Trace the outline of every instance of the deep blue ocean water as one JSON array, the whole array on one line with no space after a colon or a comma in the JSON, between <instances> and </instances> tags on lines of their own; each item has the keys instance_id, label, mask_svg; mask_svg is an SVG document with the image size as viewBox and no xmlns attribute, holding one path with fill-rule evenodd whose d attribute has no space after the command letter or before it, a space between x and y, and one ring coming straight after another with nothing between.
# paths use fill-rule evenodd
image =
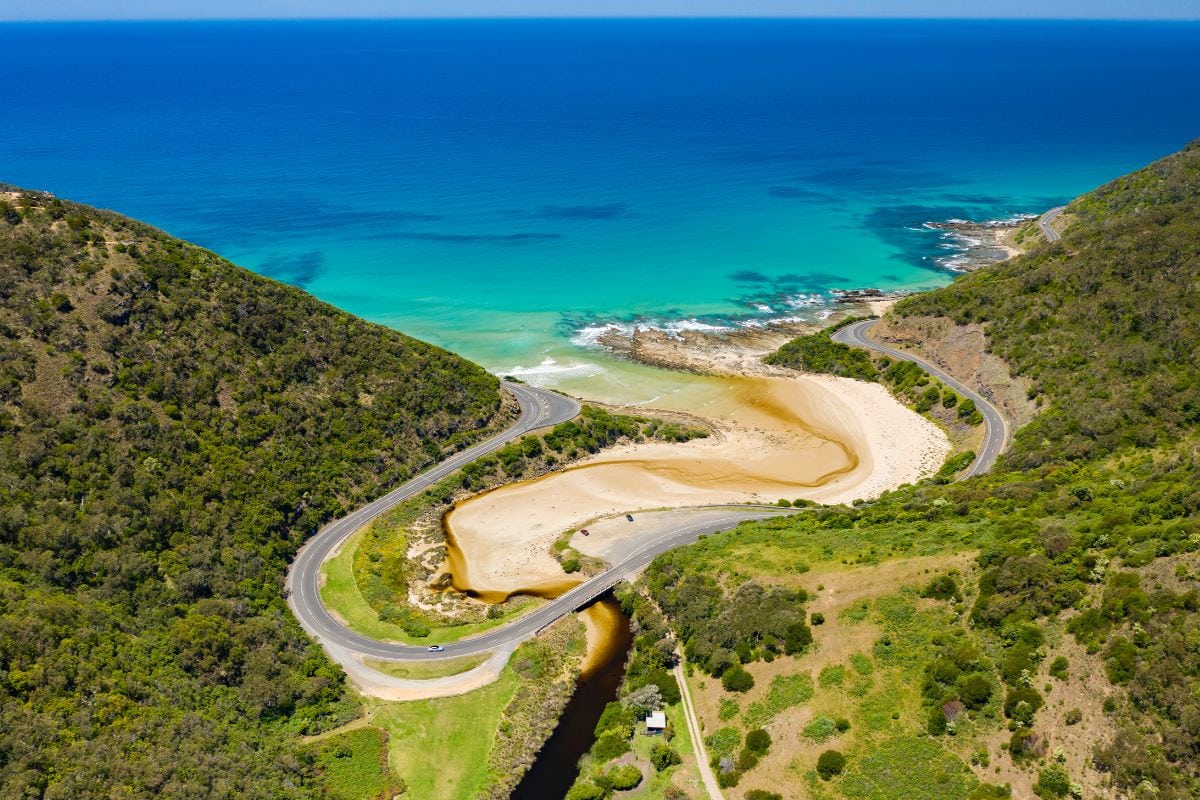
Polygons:
<instances>
[{"instance_id":1,"label":"deep blue ocean water","mask_svg":"<svg viewBox=\"0 0 1200 800\"><path fill-rule=\"evenodd\" d=\"M587 332L610 322L724 326L814 312L831 287L922 288L946 283L953 277L934 260L947 252L925 221L1035 213L1176 149L1200 134L1200 24L724 20L644 21L452 21L8 24L0 32L0 179L136 216L358 314L458 350L498 371L542 365L543 371L602 368L606 362L584 346Z\"/></svg>"}]
</instances>

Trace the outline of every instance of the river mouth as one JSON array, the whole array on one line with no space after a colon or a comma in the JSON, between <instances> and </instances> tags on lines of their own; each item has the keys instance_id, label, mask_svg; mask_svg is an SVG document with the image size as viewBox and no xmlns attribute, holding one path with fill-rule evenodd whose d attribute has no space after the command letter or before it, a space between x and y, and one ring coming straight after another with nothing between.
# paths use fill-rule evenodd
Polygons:
<instances>
[{"instance_id":1,"label":"river mouth","mask_svg":"<svg viewBox=\"0 0 1200 800\"><path fill-rule=\"evenodd\" d=\"M471 585L470 572L466 557L459 546L447 516L443 521L443 526L447 552L444 573L450 576L450 588L468 597L476 599L491 605L501 604L516 596L528 596L551 600L556 598L580 584L581 580L568 578L564 575L561 579L544 580L532 585L500 590L483 588Z\"/></svg>"},{"instance_id":2,"label":"river mouth","mask_svg":"<svg viewBox=\"0 0 1200 800\"><path fill-rule=\"evenodd\" d=\"M650 509L746 503L776 503L780 499L821 499L850 490L871 473L874 461L856 414L842 408L838 396L810 379L777 377L713 376L662 403L671 410L684 407L713 424L713 436L688 442L650 441L625 443L534 479L505 484L460 502L442 518L447 542L447 571L455 589L494 604L514 595L553 596L574 584L551 553L561 534L600 518Z\"/></svg>"},{"instance_id":3,"label":"river mouth","mask_svg":"<svg viewBox=\"0 0 1200 800\"><path fill-rule=\"evenodd\" d=\"M594 729L608 703L616 700L624 676L626 660L633 638L630 620L609 593L583 611L589 625L589 647L576 688L562 714L554 731L538 753L533 764L510 796L510 800L561 800L576 780L579 770L579 761L590 749L594 740Z\"/></svg>"}]
</instances>

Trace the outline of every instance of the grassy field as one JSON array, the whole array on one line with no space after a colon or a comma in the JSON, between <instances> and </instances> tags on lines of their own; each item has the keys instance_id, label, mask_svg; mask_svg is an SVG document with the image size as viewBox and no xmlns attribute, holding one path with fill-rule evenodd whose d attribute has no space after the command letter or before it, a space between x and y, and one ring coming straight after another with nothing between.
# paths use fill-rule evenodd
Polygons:
<instances>
[{"instance_id":1,"label":"grassy field","mask_svg":"<svg viewBox=\"0 0 1200 800\"><path fill-rule=\"evenodd\" d=\"M803 585L810 582L804 575L811 571L828 572L874 566L890 559L936 556L974 549L987 541L986 534L967 525L952 522L901 529L885 526L831 528L818 526L817 521L798 515L790 518L746 523L730 531L706 536L689 549L689 558L695 558L697 570L727 577L732 581L770 578Z\"/></svg>"},{"instance_id":2,"label":"grassy field","mask_svg":"<svg viewBox=\"0 0 1200 800\"><path fill-rule=\"evenodd\" d=\"M497 618L447 627L433 628L429 636L420 638L411 636L399 625L380 620L377 612L367 602L360 592L354 576L353 567L355 552L363 536L363 531L358 531L348 539L337 554L322 565L321 571L323 579L320 591L323 603L354 631L378 640L415 644L448 643L492 629L534 609L546 601L536 598L519 598L504 604L505 614Z\"/></svg>"},{"instance_id":3,"label":"grassy field","mask_svg":"<svg viewBox=\"0 0 1200 800\"><path fill-rule=\"evenodd\" d=\"M488 660L491 654L480 654L478 655L424 662L389 662L365 659L366 666L393 677L416 680L423 680L457 675L475 668Z\"/></svg>"},{"instance_id":4,"label":"grassy field","mask_svg":"<svg viewBox=\"0 0 1200 800\"><path fill-rule=\"evenodd\" d=\"M987 750L993 765L1002 758L1000 744L1006 737L998 693L988 705L959 719L955 736L931 737L924 731L928 710L923 703L922 689L929 653L951 641L973 641L985 652L990 644L971 634L955 604L921 598L912 587L925 585L936 574L969 568L968 554L893 560L854 568L835 562L828 571L810 571L797 577L810 594L810 611L822 611L827 622L813 628L814 644L803 655L747 664L756 685L746 693L727 692L718 680L697 672L689 680L706 737L712 739L709 756L723 747L735 756L750 729L765 727L773 740L768 754L742 776L737 786L726 790L727 798L740 798L753 788L782 793L785 798L850 798L854 800L913 800L920 798L967 800L986 780L998 781L982 764L968 765L973 753ZM846 755L846 773L827 781L818 777L815 767L820 753L833 748Z\"/></svg>"},{"instance_id":5,"label":"grassy field","mask_svg":"<svg viewBox=\"0 0 1200 800\"><path fill-rule=\"evenodd\" d=\"M583 624L575 617L567 617L517 649L495 683L460 696L409 702L363 700L369 724L386 731L390 771L407 785L408 797L423 800L469 800L481 796L506 796L549 733L571 693L585 647Z\"/></svg>"},{"instance_id":6,"label":"grassy field","mask_svg":"<svg viewBox=\"0 0 1200 800\"><path fill-rule=\"evenodd\" d=\"M928 797L943 800L966 800L979 782L963 762L948 752L935 739L910 736L899 736L876 743L853 764L840 782L841 793L853 800L923 800Z\"/></svg>"},{"instance_id":7,"label":"grassy field","mask_svg":"<svg viewBox=\"0 0 1200 800\"><path fill-rule=\"evenodd\" d=\"M323 777L323 782L329 795L336 800L374 800L388 793L400 793L404 785L393 776L387 765L388 735L377 727L361 727L323 739L315 745L316 765Z\"/></svg>"},{"instance_id":8,"label":"grassy field","mask_svg":"<svg viewBox=\"0 0 1200 800\"><path fill-rule=\"evenodd\" d=\"M412 797L424 800L467 800L475 796L485 785L488 775L489 754L504 710L518 688L521 679L510 669L506 669L496 683L461 696L405 703L370 702L369 706L373 721L389 733L389 760L394 773L403 776Z\"/></svg>"}]
</instances>

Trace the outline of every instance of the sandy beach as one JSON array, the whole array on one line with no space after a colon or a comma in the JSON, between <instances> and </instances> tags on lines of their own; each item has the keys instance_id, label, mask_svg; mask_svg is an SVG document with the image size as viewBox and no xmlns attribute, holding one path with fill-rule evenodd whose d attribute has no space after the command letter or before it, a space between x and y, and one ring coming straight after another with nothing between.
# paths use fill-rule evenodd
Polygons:
<instances>
[{"instance_id":1,"label":"sandy beach","mask_svg":"<svg viewBox=\"0 0 1200 800\"><path fill-rule=\"evenodd\" d=\"M882 386L826 376L803 376L772 371L758 361L758 353L746 348L731 357L728 348L716 347L709 364L726 373L682 391L664 392L665 410L686 412L705 418L718 432L712 437L680 444L650 443L624 445L536 480L505 486L462 503L446 519L462 558L456 560L456 584L476 591L510 593L561 582L565 576L549 549L559 535L599 517L660 508L805 498L831 504L872 497L938 469L950 447L942 430L895 401Z\"/></svg>"}]
</instances>

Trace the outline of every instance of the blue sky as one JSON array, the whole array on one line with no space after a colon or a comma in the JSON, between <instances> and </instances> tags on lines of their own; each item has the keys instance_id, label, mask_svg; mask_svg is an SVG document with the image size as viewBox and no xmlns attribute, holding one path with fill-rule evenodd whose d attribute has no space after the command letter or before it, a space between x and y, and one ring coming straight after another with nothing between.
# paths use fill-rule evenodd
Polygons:
<instances>
[{"instance_id":1,"label":"blue sky","mask_svg":"<svg viewBox=\"0 0 1200 800\"><path fill-rule=\"evenodd\" d=\"M257 18L543 16L751 16L1045 18L1102 19L1200 19L1200 0L941 0L0 0L0 20Z\"/></svg>"}]
</instances>

